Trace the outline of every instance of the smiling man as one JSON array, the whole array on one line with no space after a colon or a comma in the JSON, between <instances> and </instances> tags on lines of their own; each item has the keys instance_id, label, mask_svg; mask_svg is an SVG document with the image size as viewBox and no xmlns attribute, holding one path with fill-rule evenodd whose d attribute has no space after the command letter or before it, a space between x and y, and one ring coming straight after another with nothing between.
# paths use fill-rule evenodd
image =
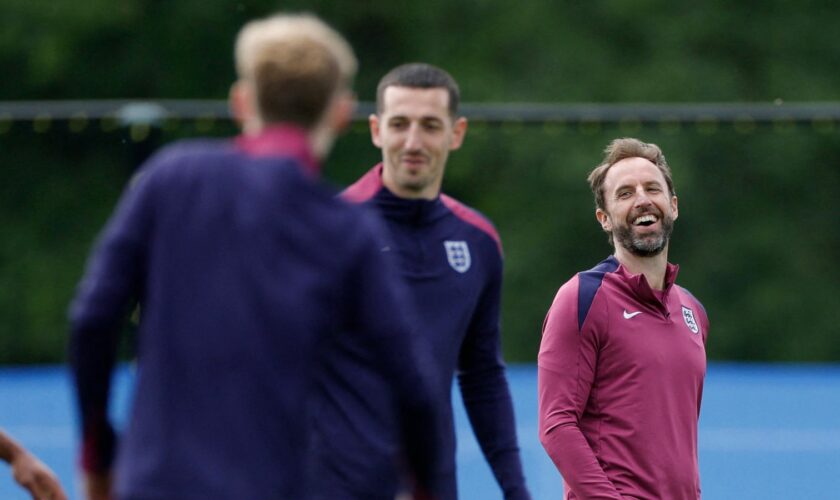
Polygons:
<instances>
[{"instance_id":1,"label":"smiling man","mask_svg":"<svg viewBox=\"0 0 840 500\"><path fill-rule=\"evenodd\" d=\"M591 270L579 273L560 288L546 317L538 361L539 429L541 442L565 480L565 499L700 499L697 429L706 366L705 345L709 324L703 305L686 290L675 284L678 268L667 260L669 238L679 212L670 168L658 146L631 138L614 140L605 150L605 159L588 177L596 201L596 217L616 252Z\"/></svg>"},{"instance_id":2,"label":"smiling man","mask_svg":"<svg viewBox=\"0 0 840 500\"><path fill-rule=\"evenodd\" d=\"M455 436L450 393L455 373L476 436L506 499L529 499L524 481L516 435L512 403L501 354L499 316L502 269L501 239L491 223L481 214L440 192L449 153L462 145L467 128L467 119L458 115L459 89L452 77L443 70L426 64L405 64L394 69L383 77L377 88L377 112L368 118L373 142L382 152L382 161L343 193L345 199L368 206L381 215L389 235L381 250L396 259L414 314L410 322L419 336L426 340L431 352L430 365L440 382L441 406L447 424L439 473L441 500L456 498ZM393 430L381 422L390 422L387 405L370 396L380 394L382 381L368 374L371 365L359 362L357 353L363 349L350 347L335 352L331 364L334 379L324 384L328 402L319 414L321 440L317 444L320 466L320 498L394 499L400 451L393 446ZM352 386L341 381L353 379Z\"/></svg>"}]
</instances>

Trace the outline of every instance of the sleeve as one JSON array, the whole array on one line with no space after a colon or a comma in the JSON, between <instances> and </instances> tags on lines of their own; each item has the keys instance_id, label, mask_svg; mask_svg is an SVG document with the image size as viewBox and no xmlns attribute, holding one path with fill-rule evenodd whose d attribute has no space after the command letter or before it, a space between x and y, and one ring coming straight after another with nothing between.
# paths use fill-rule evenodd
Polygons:
<instances>
[{"instance_id":1,"label":"sleeve","mask_svg":"<svg viewBox=\"0 0 840 500\"><path fill-rule=\"evenodd\" d=\"M351 313L351 330L368 337L368 344L376 349L375 358L382 361L381 367L385 380L389 380L397 404L401 436L408 463L417 485L416 498L437 497L443 486L437 483L443 450L440 446L445 430L444 397L441 393L430 350L425 340L410 325L408 312L404 308L410 301L389 254L381 252L382 230L372 217L366 217L368 231L362 231L359 243L358 258L353 268L347 293L351 303L348 308Z\"/></svg>"},{"instance_id":2,"label":"sleeve","mask_svg":"<svg viewBox=\"0 0 840 500\"><path fill-rule=\"evenodd\" d=\"M580 420L584 412L593 382L598 354L598 340L592 331L582 333L578 326L577 304L579 279L575 278L562 287L557 294L544 322L538 363L539 437L543 446L563 477L567 488L573 491L579 498L596 499L621 499L620 494L606 475L580 428Z\"/></svg>"},{"instance_id":3,"label":"sleeve","mask_svg":"<svg viewBox=\"0 0 840 500\"><path fill-rule=\"evenodd\" d=\"M107 414L111 373L115 364L119 334L132 303L140 294L146 236L150 224L151 212L149 186L145 174L141 173L131 181L95 245L69 311L70 332L68 355L76 390L82 436L81 466L87 472L100 474L109 471L113 459L115 444L115 434Z\"/></svg>"},{"instance_id":4,"label":"sleeve","mask_svg":"<svg viewBox=\"0 0 840 500\"><path fill-rule=\"evenodd\" d=\"M502 262L500 254L489 280L481 296L459 354L458 381L465 406L474 432L482 451L507 499L529 499L530 495L526 486L521 463L512 400L505 373L505 366L502 359L500 335L500 308L502 277Z\"/></svg>"}]
</instances>

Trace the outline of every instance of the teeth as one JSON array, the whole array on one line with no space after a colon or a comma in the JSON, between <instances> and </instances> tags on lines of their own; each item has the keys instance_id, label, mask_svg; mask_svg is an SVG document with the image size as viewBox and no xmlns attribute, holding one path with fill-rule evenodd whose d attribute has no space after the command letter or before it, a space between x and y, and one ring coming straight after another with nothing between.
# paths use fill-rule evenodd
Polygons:
<instances>
[{"instance_id":1,"label":"teeth","mask_svg":"<svg viewBox=\"0 0 840 500\"><path fill-rule=\"evenodd\" d=\"M646 222L650 222L652 223L657 221L656 216L649 214L638 217L633 221L634 225L637 225Z\"/></svg>"}]
</instances>

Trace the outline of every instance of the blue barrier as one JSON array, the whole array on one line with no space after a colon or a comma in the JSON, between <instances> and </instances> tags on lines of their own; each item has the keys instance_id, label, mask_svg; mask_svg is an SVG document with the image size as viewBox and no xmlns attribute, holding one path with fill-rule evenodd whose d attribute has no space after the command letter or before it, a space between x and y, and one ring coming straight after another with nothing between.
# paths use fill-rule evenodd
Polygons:
<instances>
[{"instance_id":1,"label":"blue barrier","mask_svg":"<svg viewBox=\"0 0 840 500\"><path fill-rule=\"evenodd\" d=\"M833 499L839 496L835 489L840 473L840 365L810 365L709 363L700 424L700 461L703 495L705 499ZM63 367L0 367L0 425L57 471L71 498L79 498L75 463L76 437L68 374ZM536 371L534 365L511 365L509 369L509 379L513 395L526 476L535 500L562 499L562 480L537 440ZM499 490L472 434L456 388L454 392L458 438L459 490L463 500L490 500L502 498ZM118 421L124 421L132 383L131 369L123 366L116 375L114 412ZM0 470L0 500L24 500L29 497L13 483L8 469Z\"/></svg>"}]
</instances>

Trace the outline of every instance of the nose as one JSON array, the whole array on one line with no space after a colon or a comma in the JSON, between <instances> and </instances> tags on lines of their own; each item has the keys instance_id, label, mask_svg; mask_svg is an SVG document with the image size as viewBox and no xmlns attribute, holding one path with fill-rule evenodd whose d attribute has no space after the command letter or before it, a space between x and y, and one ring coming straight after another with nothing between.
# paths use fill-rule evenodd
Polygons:
<instances>
[{"instance_id":1,"label":"nose","mask_svg":"<svg viewBox=\"0 0 840 500\"><path fill-rule=\"evenodd\" d=\"M652 204L652 203L646 191L643 186L639 186L636 191L635 203L635 207L644 207Z\"/></svg>"},{"instance_id":2,"label":"nose","mask_svg":"<svg viewBox=\"0 0 840 500\"><path fill-rule=\"evenodd\" d=\"M414 122L409 128L406 136L405 143L405 149L412 150L417 150L421 149L422 145L420 125Z\"/></svg>"}]
</instances>

